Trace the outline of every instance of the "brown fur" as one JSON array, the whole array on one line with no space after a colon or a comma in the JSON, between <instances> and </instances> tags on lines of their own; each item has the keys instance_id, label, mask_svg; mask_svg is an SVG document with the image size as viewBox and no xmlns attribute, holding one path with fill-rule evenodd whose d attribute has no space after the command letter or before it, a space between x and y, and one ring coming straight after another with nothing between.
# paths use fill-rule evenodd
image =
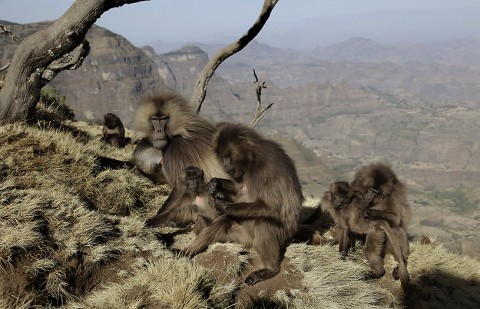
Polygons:
<instances>
[{"instance_id":1,"label":"brown fur","mask_svg":"<svg viewBox=\"0 0 480 309\"><path fill-rule=\"evenodd\" d=\"M213 200L217 206L217 208L224 208L224 205L218 206L220 202L229 202L231 203L240 198L242 194L242 187L237 184L233 181L228 179L212 178L206 186L206 190L211 196Z\"/></svg>"},{"instance_id":2,"label":"brown fur","mask_svg":"<svg viewBox=\"0 0 480 309\"><path fill-rule=\"evenodd\" d=\"M214 136L215 144L215 151L225 170L242 189L236 203L224 203L223 214L218 218L195 239L184 251L189 255L195 255L207 248L210 243L232 241L254 248L259 255L262 265L259 269L249 274L245 280L247 284L251 285L271 277L278 273L280 269L280 264L287 245L297 230L303 200L303 196L300 184L293 161L278 144L258 134L254 129L236 124L223 123L218 125L218 133Z\"/></svg>"},{"instance_id":3,"label":"brown fur","mask_svg":"<svg viewBox=\"0 0 480 309\"><path fill-rule=\"evenodd\" d=\"M347 182L337 182L330 185L330 190L325 193L322 199L322 208L329 212L337 224L339 245L339 250L343 257L347 255L352 243L352 233L366 235L364 252L369 263L373 271L371 277L376 278L382 277L385 272L383 261L384 253L391 253L398 263L392 274L396 280L400 278L403 290L407 288L409 280L409 275L407 270L408 240L406 231L403 227L391 226L386 220L373 220L365 218L367 209L370 202L371 201L351 190Z\"/></svg>"},{"instance_id":4,"label":"brown fur","mask_svg":"<svg viewBox=\"0 0 480 309\"><path fill-rule=\"evenodd\" d=\"M212 141L216 130L215 126L202 118L196 115L192 108L186 100L178 94L171 92L164 92L166 93L148 97L140 104L134 118L133 127L138 137L146 139L150 144L154 145L156 141L154 139L155 132L151 121L153 117L165 117L168 119L165 124L165 133L167 141L166 148L162 151L163 157L163 172L172 188L171 194L159 211L159 213L169 208L173 201L179 197L178 189L181 185L178 176L187 166L195 166L204 171L206 182L214 177L225 178L229 178L216 159Z\"/></svg>"},{"instance_id":5,"label":"brown fur","mask_svg":"<svg viewBox=\"0 0 480 309\"><path fill-rule=\"evenodd\" d=\"M224 199L231 201L234 199L228 193L221 191L222 187L217 184L213 184L214 190L210 191L215 193L211 196L207 190L209 184L205 184L203 171L195 167L191 166L185 169L178 177L181 184L179 188L179 198L175 200L169 209L152 218L147 221L147 226L158 226L163 224L167 224L172 226L183 225L194 223L193 232L197 235L215 219L219 214L215 208L215 197L220 195Z\"/></svg>"},{"instance_id":6,"label":"brown fur","mask_svg":"<svg viewBox=\"0 0 480 309\"><path fill-rule=\"evenodd\" d=\"M403 227L406 228L408 224L410 216L410 208L407 199L406 188L399 180L391 168L382 162L378 162L362 167L357 171L351 184L351 190L360 192L366 197L368 196L371 201L367 215L373 219L380 219L385 220L393 226ZM376 193L372 194L373 190Z\"/></svg>"},{"instance_id":7,"label":"brown fur","mask_svg":"<svg viewBox=\"0 0 480 309\"><path fill-rule=\"evenodd\" d=\"M294 242L301 242L306 243L311 245L338 244L336 237L336 229L332 225L334 222L330 215L326 211L322 209L320 202L316 207L307 211L305 209L305 218L301 219L301 224L300 224L297 232L294 237ZM322 235L328 233L333 237L325 237Z\"/></svg>"},{"instance_id":8,"label":"brown fur","mask_svg":"<svg viewBox=\"0 0 480 309\"><path fill-rule=\"evenodd\" d=\"M150 179L154 182L158 184L166 184L167 182L166 178L162 170L162 158L163 156L162 151L156 148L149 142L145 139L141 139L136 146L132 156L131 163L134 167L135 166L140 173Z\"/></svg>"},{"instance_id":9,"label":"brown fur","mask_svg":"<svg viewBox=\"0 0 480 309\"><path fill-rule=\"evenodd\" d=\"M106 143L110 144L115 147L121 148L125 147L125 130L124 126L119 117L112 113L108 113L104 115L104 123L102 131L103 137Z\"/></svg>"}]
</instances>

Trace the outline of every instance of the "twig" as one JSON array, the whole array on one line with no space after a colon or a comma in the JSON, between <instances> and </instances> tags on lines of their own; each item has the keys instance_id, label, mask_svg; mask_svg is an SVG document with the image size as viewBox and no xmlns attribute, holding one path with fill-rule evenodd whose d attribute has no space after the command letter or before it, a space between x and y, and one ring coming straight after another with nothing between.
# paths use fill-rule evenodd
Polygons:
<instances>
[{"instance_id":1,"label":"twig","mask_svg":"<svg viewBox=\"0 0 480 309\"><path fill-rule=\"evenodd\" d=\"M255 70L253 70L253 72L255 79L254 83L256 90L257 103L256 112L254 117L250 124L251 127L255 127L258 123L258 122L265 117L264 113L272 107L274 103L270 103L267 107L261 108L262 103L261 98L262 89L266 89L267 88L265 85L265 81L264 81L260 84L257 76Z\"/></svg>"},{"instance_id":2,"label":"twig","mask_svg":"<svg viewBox=\"0 0 480 309\"><path fill-rule=\"evenodd\" d=\"M7 36L14 41L18 43L22 42L21 41L15 34L8 29L2 24L0 24L0 34L3 34ZM0 67L0 72L7 70L10 65L11 61L9 60L6 64Z\"/></svg>"},{"instance_id":3,"label":"twig","mask_svg":"<svg viewBox=\"0 0 480 309\"><path fill-rule=\"evenodd\" d=\"M0 30L1 30L0 34L3 34L9 37L13 40L19 43L22 41L12 32L8 29L2 24L0 24Z\"/></svg>"}]
</instances>

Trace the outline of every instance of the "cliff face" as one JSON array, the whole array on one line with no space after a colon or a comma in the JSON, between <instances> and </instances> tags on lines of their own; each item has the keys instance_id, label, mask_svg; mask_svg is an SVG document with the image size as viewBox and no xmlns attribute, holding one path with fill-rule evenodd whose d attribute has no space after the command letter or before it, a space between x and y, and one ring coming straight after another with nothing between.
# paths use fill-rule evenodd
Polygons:
<instances>
[{"instance_id":1,"label":"cliff face","mask_svg":"<svg viewBox=\"0 0 480 309\"><path fill-rule=\"evenodd\" d=\"M181 93L187 97L191 95L196 80L198 75L208 62L208 54L195 46L189 45L177 51L171 52L161 55L163 59L175 74L176 86L175 90Z\"/></svg>"},{"instance_id":2,"label":"cliff face","mask_svg":"<svg viewBox=\"0 0 480 309\"><path fill-rule=\"evenodd\" d=\"M141 50L135 47L124 38L99 27L92 27L87 36L91 46L91 51L81 67L74 71L63 71L53 80L52 85L61 90L62 94L68 97L68 103L73 109L76 115L76 119L92 121L101 120L103 115L108 112L114 113L120 117L125 124L129 125L136 104L142 96L166 87L158 72L157 65Z\"/></svg>"},{"instance_id":3,"label":"cliff face","mask_svg":"<svg viewBox=\"0 0 480 309\"><path fill-rule=\"evenodd\" d=\"M144 47L143 49L148 51L148 55L152 58L157 65L159 74L165 82L168 87L180 93L189 99L198 75L208 62L208 57L207 53L197 47L192 45L188 45L176 51L166 53L157 55L151 47Z\"/></svg>"},{"instance_id":4,"label":"cliff face","mask_svg":"<svg viewBox=\"0 0 480 309\"><path fill-rule=\"evenodd\" d=\"M61 94L67 97L67 104L73 109L76 119L94 122L103 121L103 114L110 112L117 114L127 126L130 122L135 105L142 96L166 87L158 72L158 68L154 61L141 50L132 45L128 40L101 27L93 26L87 34L87 39L90 43L91 51L84 61L81 67L73 71L64 71L57 75L49 85L59 88ZM23 25L13 24L8 26L21 39L36 31L40 30L49 25L48 22ZM0 59L2 63L11 58L18 44L3 36L0 39Z\"/></svg>"}]
</instances>

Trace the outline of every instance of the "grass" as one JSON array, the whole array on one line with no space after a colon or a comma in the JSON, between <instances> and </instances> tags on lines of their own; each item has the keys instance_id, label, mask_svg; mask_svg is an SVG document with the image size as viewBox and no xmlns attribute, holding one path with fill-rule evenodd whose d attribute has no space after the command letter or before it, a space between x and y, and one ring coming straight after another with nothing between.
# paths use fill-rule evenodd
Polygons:
<instances>
[{"instance_id":1,"label":"grass","mask_svg":"<svg viewBox=\"0 0 480 309\"><path fill-rule=\"evenodd\" d=\"M34 122L0 125L0 308L40 308L51 307L74 308L385 308L459 307L472 308L480 304L480 262L448 252L439 244L422 245L412 241L409 263L412 287L405 296L400 291L400 284L389 275L395 263L390 259L386 260L387 275L379 280L364 280L368 268L360 247L343 262L338 255L338 247L330 245L314 246L298 243L289 245L279 275L251 287L242 286L243 279L258 260L255 254L236 244L216 244L192 260L175 254L173 249L182 249L194 236L189 229L145 228L144 221L157 211L169 192L169 187L156 185L128 170L100 169L97 158L101 155L127 161L134 149L131 145L123 149L115 149L100 142L101 126L64 120L50 107L40 109ZM309 198L305 205L310 211L319 201Z\"/></svg>"}]
</instances>

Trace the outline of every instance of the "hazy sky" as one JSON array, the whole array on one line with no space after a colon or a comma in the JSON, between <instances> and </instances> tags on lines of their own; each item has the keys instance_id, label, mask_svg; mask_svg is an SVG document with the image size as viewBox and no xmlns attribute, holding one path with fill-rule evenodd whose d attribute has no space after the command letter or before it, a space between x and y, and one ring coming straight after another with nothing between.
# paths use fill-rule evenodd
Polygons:
<instances>
[{"instance_id":1,"label":"hazy sky","mask_svg":"<svg viewBox=\"0 0 480 309\"><path fill-rule=\"evenodd\" d=\"M174 42L201 41L215 40L215 36L236 37L244 32L255 20L263 4L263 0L150 0L113 9L103 14L96 24L117 33L122 34L135 44L140 45L158 40ZM292 25L308 19L319 17L346 16L369 12L390 12L410 10L419 11L427 11L471 7L478 8L478 16L480 21L480 0L280 0L274 10L266 26L269 34L275 31L275 25L286 23ZM0 0L0 19L13 22L24 23L56 19L61 16L74 0ZM445 23L455 23L455 20L445 20ZM359 26L351 24L352 28Z\"/></svg>"}]
</instances>

